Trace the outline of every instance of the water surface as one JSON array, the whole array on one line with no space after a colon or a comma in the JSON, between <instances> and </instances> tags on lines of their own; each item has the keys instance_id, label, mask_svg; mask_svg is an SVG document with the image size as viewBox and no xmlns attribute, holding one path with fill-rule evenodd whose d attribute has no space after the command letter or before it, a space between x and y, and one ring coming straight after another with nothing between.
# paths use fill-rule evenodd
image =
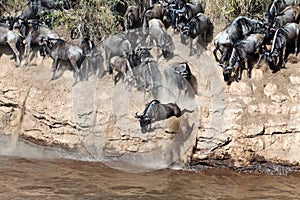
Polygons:
<instances>
[{"instance_id":1,"label":"water surface","mask_svg":"<svg viewBox=\"0 0 300 200\"><path fill-rule=\"evenodd\" d=\"M295 173L287 176L252 175L221 169L207 169L200 171L172 170L168 169L141 173L128 173L112 169L98 162L87 162L61 159L57 160L42 160L14 157L0 156L0 198L3 199L251 199L299 199L300 195L300 174Z\"/></svg>"}]
</instances>

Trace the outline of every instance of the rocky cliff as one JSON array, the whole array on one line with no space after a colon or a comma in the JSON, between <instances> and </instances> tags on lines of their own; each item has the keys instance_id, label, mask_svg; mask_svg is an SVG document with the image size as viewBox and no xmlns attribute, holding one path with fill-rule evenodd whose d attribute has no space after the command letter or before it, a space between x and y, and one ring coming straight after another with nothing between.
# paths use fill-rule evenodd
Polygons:
<instances>
[{"instance_id":1,"label":"rocky cliff","mask_svg":"<svg viewBox=\"0 0 300 200\"><path fill-rule=\"evenodd\" d=\"M0 107L0 125L3 134L10 134L39 145L47 145L61 147L69 150L84 149L86 156L94 160L107 161L120 159L134 165L157 168L174 166L181 166L188 163L215 166L221 166L246 169L251 166L269 163L295 167L299 165L300 158L298 152L300 124L300 70L297 63L297 58L291 56L293 62L288 62L285 68L274 74L264 65L253 68L251 79L244 76L240 82L234 82L229 85L224 83L220 67L216 64L211 56L211 51L203 51L200 57L189 57L187 47L177 43L176 48L176 58L166 61L159 57L159 62L162 71L169 63L176 61L188 61L197 80L198 84L197 95L193 97L179 96L169 85L164 85L158 97L163 102L176 101L180 107L190 111L186 113L181 117L154 124L154 130L146 134L141 134L138 122L134 117L135 112L142 112L145 105L151 98L135 88L130 88L120 81L115 87L110 76L106 75L100 78L93 76L87 81L78 82L74 87L72 74L69 70L61 71L60 76L57 80L51 81L51 60L38 58L33 60L30 66L15 68L13 62L4 54L0 59L1 68Z\"/></svg>"}]
</instances>

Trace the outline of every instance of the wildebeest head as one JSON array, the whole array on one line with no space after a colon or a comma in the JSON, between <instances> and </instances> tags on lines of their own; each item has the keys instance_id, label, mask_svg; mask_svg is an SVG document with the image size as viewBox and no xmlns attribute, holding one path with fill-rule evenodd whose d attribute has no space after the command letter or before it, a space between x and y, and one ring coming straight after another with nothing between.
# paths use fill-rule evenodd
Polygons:
<instances>
[{"instance_id":1,"label":"wildebeest head","mask_svg":"<svg viewBox=\"0 0 300 200\"><path fill-rule=\"evenodd\" d=\"M141 46L142 47L137 47L135 51L135 53L137 56L138 57L139 57L141 61L143 61L147 58L152 57L151 52L150 54L150 50L153 48L149 47Z\"/></svg>"},{"instance_id":2,"label":"wildebeest head","mask_svg":"<svg viewBox=\"0 0 300 200\"><path fill-rule=\"evenodd\" d=\"M172 57L175 47L171 36L167 34L165 34L164 39L164 43L160 45L162 52L162 54L165 59L168 58Z\"/></svg>"},{"instance_id":3,"label":"wildebeest head","mask_svg":"<svg viewBox=\"0 0 300 200\"><path fill-rule=\"evenodd\" d=\"M143 114L144 115L138 115L136 112L135 117L135 118L139 119L141 130L142 134L143 133L147 132L148 127L151 121L149 117L148 116Z\"/></svg>"},{"instance_id":4,"label":"wildebeest head","mask_svg":"<svg viewBox=\"0 0 300 200\"><path fill-rule=\"evenodd\" d=\"M191 28L187 25L183 25L179 26L180 31L180 35L181 43L185 45L187 45L187 39L189 38L190 34L189 35L190 29Z\"/></svg>"},{"instance_id":5,"label":"wildebeest head","mask_svg":"<svg viewBox=\"0 0 300 200\"><path fill-rule=\"evenodd\" d=\"M221 68L222 66L223 72L223 77L225 82L227 82L231 79L230 78L232 72L232 69L227 68L225 65L226 64L220 64Z\"/></svg>"},{"instance_id":6,"label":"wildebeest head","mask_svg":"<svg viewBox=\"0 0 300 200\"><path fill-rule=\"evenodd\" d=\"M265 55L267 59L269 66L271 70L276 71L276 66L278 65L278 61L279 53L278 51L275 51L271 52L265 52Z\"/></svg>"}]
</instances>

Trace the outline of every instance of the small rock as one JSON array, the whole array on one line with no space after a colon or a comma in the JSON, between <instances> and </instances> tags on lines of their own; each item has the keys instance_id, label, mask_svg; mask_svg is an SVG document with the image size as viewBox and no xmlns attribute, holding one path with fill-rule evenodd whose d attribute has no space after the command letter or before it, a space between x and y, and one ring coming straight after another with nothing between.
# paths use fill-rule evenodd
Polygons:
<instances>
[{"instance_id":1,"label":"small rock","mask_svg":"<svg viewBox=\"0 0 300 200\"><path fill-rule=\"evenodd\" d=\"M274 94L275 93L277 89L277 85L273 83L269 83L265 86L264 90L264 94L267 96L270 96Z\"/></svg>"}]
</instances>

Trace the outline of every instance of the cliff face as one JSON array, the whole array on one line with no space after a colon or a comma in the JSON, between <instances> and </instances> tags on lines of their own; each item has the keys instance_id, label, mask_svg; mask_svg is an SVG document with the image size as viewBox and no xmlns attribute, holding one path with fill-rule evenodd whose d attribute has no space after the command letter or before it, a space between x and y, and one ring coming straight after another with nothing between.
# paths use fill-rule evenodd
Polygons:
<instances>
[{"instance_id":1,"label":"cliff face","mask_svg":"<svg viewBox=\"0 0 300 200\"><path fill-rule=\"evenodd\" d=\"M221 71L207 51L202 53L200 58L187 56L187 47L177 43L176 51L180 56L170 61L159 61L161 65L166 66L174 61L188 61L198 82L198 90L195 98L182 95L177 99L177 94L169 85L164 85L164 89L159 95L160 101L165 102L176 101L181 108L188 111L180 119L174 118L156 123L153 131L146 134L142 134L138 123L134 116L136 112L142 113L145 104L152 98L137 90L130 88L121 82L114 86L110 76L106 75L100 79L92 76L89 81L83 81L72 87L73 81L72 72L65 70L56 81L51 81L51 60L46 58L43 62L40 58L33 60L38 64L25 67L15 68L7 56L3 55L0 59L1 65L0 80L0 124L3 134L11 134L40 145L49 145L60 146L72 150L80 148L85 150L86 155L96 160L107 161L120 159L134 165L139 162L141 166L158 168L173 165L181 165L188 162L220 166L235 167L247 167L257 161L262 163L269 162L294 165L298 165L300 159L298 151L300 124L300 71L297 62L287 63L286 67L275 74L271 73L265 65L252 69L252 77L248 78L244 75L240 82L233 82L230 86L224 83Z\"/></svg>"},{"instance_id":2,"label":"cliff face","mask_svg":"<svg viewBox=\"0 0 300 200\"><path fill-rule=\"evenodd\" d=\"M290 59L294 61L286 64L286 69L281 70L273 75L266 65L252 70L252 78L247 78L245 73L241 82L235 82L228 86L224 86L224 94L220 93L219 95L224 102L220 101L217 105L208 110L206 115L202 119L198 135L197 149L193 155L193 159L198 162L202 159L202 163L208 163L212 165L225 165L233 167L247 167L256 162L264 163L269 162L287 165L298 165L300 157L298 153L299 133L299 122L300 118L299 114L300 70L298 64L294 62L297 58L291 54ZM220 116L216 123L209 123Z\"/></svg>"}]
</instances>

